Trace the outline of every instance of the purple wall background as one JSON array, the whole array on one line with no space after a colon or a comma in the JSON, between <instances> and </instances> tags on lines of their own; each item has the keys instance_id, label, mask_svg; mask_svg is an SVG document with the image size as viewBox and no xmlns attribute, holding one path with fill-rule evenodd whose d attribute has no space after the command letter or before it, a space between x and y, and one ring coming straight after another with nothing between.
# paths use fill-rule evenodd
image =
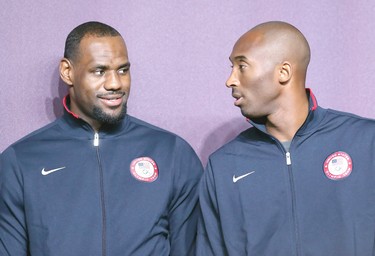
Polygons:
<instances>
[{"instance_id":1,"label":"purple wall background","mask_svg":"<svg viewBox=\"0 0 375 256\"><path fill-rule=\"evenodd\" d=\"M233 45L240 35L258 23L270 20L284 20L297 26L306 36L312 48L312 58L306 84L313 89L321 106L352 112L366 117L375 118L375 108L372 100L375 96L374 82L375 78L375 18L375 0L302 1L298 0L243 1L238 0L154 1L139 0L135 1L9 1L1 0L0 19L0 76L1 80L0 101L0 152L13 142L32 131L54 120L62 111L60 101L66 92L65 86L59 79L58 64L63 52L64 42L67 35L76 25L89 20L97 20L110 24L120 31L126 40L132 66L132 89L129 104L129 113L153 124L174 132L186 139L194 148L205 165L209 154L248 126L238 109L234 107L230 91L224 84L230 72L229 55Z\"/></svg>"}]
</instances>

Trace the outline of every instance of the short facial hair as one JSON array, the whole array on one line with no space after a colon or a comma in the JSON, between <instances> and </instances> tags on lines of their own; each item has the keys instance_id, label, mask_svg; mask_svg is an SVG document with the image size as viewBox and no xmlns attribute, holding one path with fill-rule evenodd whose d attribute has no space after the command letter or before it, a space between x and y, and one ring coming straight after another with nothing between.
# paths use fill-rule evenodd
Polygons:
<instances>
[{"instance_id":1,"label":"short facial hair","mask_svg":"<svg viewBox=\"0 0 375 256\"><path fill-rule=\"evenodd\" d=\"M121 112L117 115L110 115L106 113L100 108L96 106L94 106L93 111L93 117L98 121L103 124L115 125L116 124L120 123L124 118L127 112L127 104L123 104L121 108Z\"/></svg>"}]
</instances>

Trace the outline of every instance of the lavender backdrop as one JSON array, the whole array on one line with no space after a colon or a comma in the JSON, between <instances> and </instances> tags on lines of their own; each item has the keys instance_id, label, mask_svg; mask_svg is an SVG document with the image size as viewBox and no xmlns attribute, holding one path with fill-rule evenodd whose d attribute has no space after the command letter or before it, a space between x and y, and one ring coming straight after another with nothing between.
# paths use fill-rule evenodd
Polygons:
<instances>
[{"instance_id":1,"label":"lavender backdrop","mask_svg":"<svg viewBox=\"0 0 375 256\"><path fill-rule=\"evenodd\" d=\"M297 26L308 37L312 50L312 59L308 75L308 86L312 88L321 106L352 112L367 117L375 118L373 99L375 95L374 83L375 77L375 0L335 0L331 1L273 0L225 0L215 1L211 0L119 1L78 1L74 0L56 1L1 1L0 18L0 77L1 81L0 100L0 152L13 142L32 131L52 121L63 112L59 102L66 92L65 85L60 81L57 68L62 55L66 35L78 24L91 20L103 21L117 28L126 40L132 65L132 89L129 104L129 113L151 123L179 134L191 144L205 165L209 154L248 126L238 109L234 107L230 91L225 86L225 81L230 72L228 57L235 41L247 30L258 23L270 20L284 20Z\"/></svg>"}]
</instances>

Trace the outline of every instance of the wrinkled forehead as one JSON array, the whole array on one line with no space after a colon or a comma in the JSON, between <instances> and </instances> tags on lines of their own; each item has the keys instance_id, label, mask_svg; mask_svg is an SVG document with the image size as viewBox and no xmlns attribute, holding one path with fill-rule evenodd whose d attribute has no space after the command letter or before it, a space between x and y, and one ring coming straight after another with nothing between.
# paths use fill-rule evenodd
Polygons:
<instances>
[{"instance_id":1,"label":"wrinkled forehead","mask_svg":"<svg viewBox=\"0 0 375 256\"><path fill-rule=\"evenodd\" d=\"M108 37L86 37L82 39L80 46L80 50L79 57L76 62L84 66L97 64L106 65L114 65L123 64L128 62L128 55L125 43L121 36L110 36Z\"/></svg>"},{"instance_id":2,"label":"wrinkled forehead","mask_svg":"<svg viewBox=\"0 0 375 256\"><path fill-rule=\"evenodd\" d=\"M109 47L124 48L122 49L126 50L126 46L125 42L121 36L105 36L101 37L88 35L88 36L83 37L80 43L80 49L83 50L88 46L91 45L105 45Z\"/></svg>"},{"instance_id":3,"label":"wrinkled forehead","mask_svg":"<svg viewBox=\"0 0 375 256\"><path fill-rule=\"evenodd\" d=\"M111 36L107 37L86 37L82 39L80 46L80 51L84 53L84 52L92 54L97 54L105 52L113 52L119 54L123 54L127 55L127 49L124 41L122 37L118 36Z\"/></svg>"}]
</instances>

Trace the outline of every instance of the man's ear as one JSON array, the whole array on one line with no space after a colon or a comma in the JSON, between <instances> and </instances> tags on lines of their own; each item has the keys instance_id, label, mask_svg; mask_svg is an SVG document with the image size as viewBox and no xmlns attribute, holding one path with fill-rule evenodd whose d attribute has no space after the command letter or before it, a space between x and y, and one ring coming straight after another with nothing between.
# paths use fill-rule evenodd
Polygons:
<instances>
[{"instance_id":1,"label":"man's ear","mask_svg":"<svg viewBox=\"0 0 375 256\"><path fill-rule=\"evenodd\" d=\"M279 81L281 84L285 84L288 83L292 76L292 68L290 63L288 62L283 62L280 68L279 73Z\"/></svg>"},{"instance_id":2,"label":"man's ear","mask_svg":"<svg viewBox=\"0 0 375 256\"><path fill-rule=\"evenodd\" d=\"M73 67L71 61L66 58L62 58L64 59L61 59L59 67L60 75L61 78L67 85L72 86L73 84Z\"/></svg>"}]
</instances>

